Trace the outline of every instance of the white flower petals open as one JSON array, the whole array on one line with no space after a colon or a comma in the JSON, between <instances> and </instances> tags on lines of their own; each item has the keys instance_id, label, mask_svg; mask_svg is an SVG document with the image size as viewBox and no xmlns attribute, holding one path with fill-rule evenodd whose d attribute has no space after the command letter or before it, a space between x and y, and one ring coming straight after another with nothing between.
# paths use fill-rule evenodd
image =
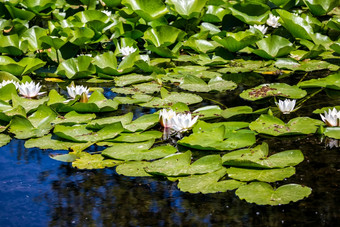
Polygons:
<instances>
[{"instance_id":1,"label":"white flower petals open","mask_svg":"<svg viewBox=\"0 0 340 227\"><path fill-rule=\"evenodd\" d=\"M279 17L275 16L271 14L270 13L269 17L266 22L268 26L270 26L274 28L277 28L282 25L279 23L278 24Z\"/></svg>"},{"instance_id":2,"label":"white flower petals open","mask_svg":"<svg viewBox=\"0 0 340 227\"><path fill-rule=\"evenodd\" d=\"M82 95L84 92L87 97L88 97L89 89L87 87L80 85L76 85L78 86L71 86L67 87L67 91L69 96L73 99L78 95Z\"/></svg>"},{"instance_id":3,"label":"white flower petals open","mask_svg":"<svg viewBox=\"0 0 340 227\"><path fill-rule=\"evenodd\" d=\"M174 131L177 132L184 132L192 128L195 123L197 122L198 118L198 116L197 116L193 118L192 117L191 113L183 114L176 114L176 112L172 110L166 111L168 110L165 109L161 110L159 116L161 125L165 128L169 128Z\"/></svg>"},{"instance_id":4,"label":"white flower petals open","mask_svg":"<svg viewBox=\"0 0 340 227\"><path fill-rule=\"evenodd\" d=\"M326 126L336 127L340 126L340 111L337 111L334 107L333 110L329 109L327 113L327 111L324 112L324 116L321 114L320 113L321 119L328 125Z\"/></svg>"},{"instance_id":5,"label":"white flower petals open","mask_svg":"<svg viewBox=\"0 0 340 227\"><path fill-rule=\"evenodd\" d=\"M137 49L133 47L128 46L126 47L120 48L120 52L122 53L123 57L123 59L127 56L135 52Z\"/></svg>"},{"instance_id":6,"label":"white flower petals open","mask_svg":"<svg viewBox=\"0 0 340 227\"><path fill-rule=\"evenodd\" d=\"M285 101L279 100L279 103L276 102L276 104L281 112L284 114L290 114L293 110L294 112L295 103L296 105L296 100L293 100L285 99Z\"/></svg>"},{"instance_id":7,"label":"white flower petals open","mask_svg":"<svg viewBox=\"0 0 340 227\"><path fill-rule=\"evenodd\" d=\"M35 82L31 81L32 82L27 82L19 85L18 90L19 88L19 94L27 98L32 98L36 97L45 93L46 92L39 92L41 88L41 87L40 83L35 84Z\"/></svg>"},{"instance_id":8,"label":"white flower petals open","mask_svg":"<svg viewBox=\"0 0 340 227\"><path fill-rule=\"evenodd\" d=\"M20 88L19 87L19 83L13 80L5 80L0 83L0 88L1 88L11 83L15 85L16 89Z\"/></svg>"}]
</instances>

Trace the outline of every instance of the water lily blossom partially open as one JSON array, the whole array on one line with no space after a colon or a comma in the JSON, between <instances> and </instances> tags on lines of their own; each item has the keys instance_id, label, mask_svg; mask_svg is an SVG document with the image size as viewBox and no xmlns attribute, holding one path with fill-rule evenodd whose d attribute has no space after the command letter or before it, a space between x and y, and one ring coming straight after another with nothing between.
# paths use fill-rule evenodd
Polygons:
<instances>
[{"instance_id":1,"label":"water lily blossom partially open","mask_svg":"<svg viewBox=\"0 0 340 227\"><path fill-rule=\"evenodd\" d=\"M334 107L333 110L329 109L327 114L327 111L324 112L324 116L321 114L320 113L321 118L327 125L328 126L335 127L340 126L340 111L337 111Z\"/></svg>"},{"instance_id":2,"label":"water lily blossom partially open","mask_svg":"<svg viewBox=\"0 0 340 227\"><path fill-rule=\"evenodd\" d=\"M191 113L187 113L189 114L178 114L171 119L172 123L172 129L177 132L184 132L192 128L195 123L197 122L198 116L192 118Z\"/></svg>"},{"instance_id":3,"label":"water lily blossom partially open","mask_svg":"<svg viewBox=\"0 0 340 227\"><path fill-rule=\"evenodd\" d=\"M270 13L269 17L266 22L268 25L269 26L274 27L272 28L277 28L282 25L279 23L278 24L279 17L275 16L271 14Z\"/></svg>"},{"instance_id":4,"label":"water lily blossom partially open","mask_svg":"<svg viewBox=\"0 0 340 227\"><path fill-rule=\"evenodd\" d=\"M266 33L268 28L264 25L253 25L255 26L250 26L251 29L252 27L258 29L260 32L261 30L261 33L265 34Z\"/></svg>"},{"instance_id":5,"label":"water lily blossom partially open","mask_svg":"<svg viewBox=\"0 0 340 227\"><path fill-rule=\"evenodd\" d=\"M176 117L176 112L171 109L168 112L166 109L162 109L159 114L159 117L161 125L165 128L171 128L172 126L172 119L175 115Z\"/></svg>"},{"instance_id":6,"label":"water lily blossom partially open","mask_svg":"<svg viewBox=\"0 0 340 227\"><path fill-rule=\"evenodd\" d=\"M296 102L296 100L293 100L285 99L285 101L279 100L279 103L275 102L279 109L283 114L290 114L294 109Z\"/></svg>"},{"instance_id":7,"label":"water lily blossom partially open","mask_svg":"<svg viewBox=\"0 0 340 227\"><path fill-rule=\"evenodd\" d=\"M89 90L88 88L81 85L78 85L74 87L72 84L71 86L67 87L67 91L69 96L73 99L75 99L76 96L79 95L81 96L84 92L87 97L88 97Z\"/></svg>"},{"instance_id":8,"label":"water lily blossom partially open","mask_svg":"<svg viewBox=\"0 0 340 227\"><path fill-rule=\"evenodd\" d=\"M133 47L128 46L126 47L120 48L120 52L122 53L123 57L123 59L127 56L135 52L137 49Z\"/></svg>"},{"instance_id":9,"label":"water lily blossom partially open","mask_svg":"<svg viewBox=\"0 0 340 227\"><path fill-rule=\"evenodd\" d=\"M19 85L19 94L27 98L33 98L43 94L47 92L39 92L41 88L41 87L40 83L35 84L35 82L31 81L32 82L28 82L20 84Z\"/></svg>"}]
</instances>

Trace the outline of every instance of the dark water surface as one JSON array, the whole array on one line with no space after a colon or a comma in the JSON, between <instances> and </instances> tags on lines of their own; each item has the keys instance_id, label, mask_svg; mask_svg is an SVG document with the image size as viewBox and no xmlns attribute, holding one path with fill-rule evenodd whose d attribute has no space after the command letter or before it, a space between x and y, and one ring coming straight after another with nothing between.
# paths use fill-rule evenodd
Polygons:
<instances>
[{"instance_id":1,"label":"dark water surface","mask_svg":"<svg viewBox=\"0 0 340 227\"><path fill-rule=\"evenodd\" d=\"M14 139L8 144L0 149L0 227L15 226L337 226L340 221L340 154L339 141L324 139L316 135L278 138L258 136L258 143L264 141L268 143L272 153L290 149L299 149L305 154L305 160L296 167L296 174L283 182L278 182L278 186L288 183L302 184L312 188L312 194L304 200L287 205L275 206L260 206L242 201L236 196L234 191L206 195L185 193L178 190L176 184L161 178L135 178L120 176L116 174L114 169L94 170L79 170L72 168L70 164L60 162L50 159L48 155L56 152L51 150L29 149L24 149L24 141ZM319 119L318 115L312 115L312 111L319 107L340 105L340 98L328 98L331 96L324 91L305 103L304 107L289 117L308 116ZM239 90L234 93L220 98L221 102L229 107L239 105L263 105L242 101L238 97ZM139 108L135 109L125 106L121 112L134 111L136 115L142 115L144 110ZM92 151L101 148L91 147Z\"/></svg>"}]
</instances>

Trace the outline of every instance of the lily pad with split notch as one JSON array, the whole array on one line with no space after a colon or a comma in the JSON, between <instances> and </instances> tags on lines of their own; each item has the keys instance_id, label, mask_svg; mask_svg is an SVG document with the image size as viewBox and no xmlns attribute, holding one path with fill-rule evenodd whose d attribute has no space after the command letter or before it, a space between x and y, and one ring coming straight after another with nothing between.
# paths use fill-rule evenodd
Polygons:
<instances>
[{"instance_id":1,"label":"lily pad with split notch","mask_svg":"<svg viewBox=\"0 0 340 227\"><path fill-rule=\"evenodd\" d=\"M285 123L280 119L270 115L263 114L259 118L254 121L250 123L249 127L250 129L259 133L275 136L299 135L304 134L310 134L315 133L319 126L325 124L321 121L307 117L299 117L292 119L287 123Z\"/></svg>"},{"instance_id":2,"label":"lily pad with split notch","mask_svg":"<svg viewBox=\"0 0 340 227\"><path fill-rule=\"evenodd\" d=\"M179 180L178 187L181 191L193 193L201 193L205 194L210 193L225 192L229 190L233 190L238 188L239 187L245 183L239 181L233 180L220 180L226 173L227 172L225 168L222 168L212 173L208 173L201 175L193 175L185 177L179 177Z\"/></svg>"},{"instance_id":3,"label":"lily pad with split notch","mask_svg":"<svg viewBox=\"0 0 340 227\"><path fill-rule=\"evenodd\" d=\"M308 94L307 93L306 91L301 89L297 86L291 86L287 84L283 83L273 83L269 84L265 84L258 86L254 88L248 89L244 91L240 94L240 97L247 100L253 101L269 97L278 96L293 99L299 99L304 97Z\"/></svg>"},{"instance_id":4,"label":"lily pad with split notch","mask_svg":"<svg viewBox=\"0 0 340 227\"><path fill-rule=\"evenodd\" d=\"M240 199L244 199L250 203L255 203L258 205L270 205L272 206L277 205L288 204L291 202L295 202L303 199L311 194L312 189L308 187L296 184L289 184L281 186L274 190L270 184L262 182L251 182L250 184L244 185L238 188L235 193Z\"/></svg>"}]
</instances>

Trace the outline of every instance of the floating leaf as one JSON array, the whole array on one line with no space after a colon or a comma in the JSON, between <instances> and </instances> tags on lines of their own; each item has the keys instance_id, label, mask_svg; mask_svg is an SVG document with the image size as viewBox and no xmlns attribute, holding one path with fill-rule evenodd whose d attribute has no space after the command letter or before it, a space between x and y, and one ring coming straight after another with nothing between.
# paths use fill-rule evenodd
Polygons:
<instances>
[{"instance_id":1,"label":"floating leaf","mask_svg":"<svg viewBox=\"0 0 340 227\"><path fill-rule=\"evenodd\" d=\"M263 170L257 169L248 169L231 167L227 169L228 176L236 180L245 181L252 181L254 180L268 182L274 182L283 180L295 174L295 168L293 167L288 167L280 169L267 169Z\"/></svg>"},{"instance_id":2,"label":"floating leaf","mask_svg":"<svg viewBox=\"0 0 340 227\"><path fill-rule=\"evenodd\" d=\"M225 168L222 168L214 172L201 175L193 175L186 177L180 177L179 180L178 187L181 191L193 193L201 193L205 194L210 193L225 192L229 190L233 190L239 187L245 183L233 180L224 180L220 181L220 180L226 173L227 172Z\"/></svg>"},{"instance_id":3,"label":"floating leaf","mask_svg":"<svg viewBox=\"0 0 340 227\"><path fill-rule=\"evenodd\" d=\"M144 131L156 125L159 121L159 116L155 114L145 114L147 115L143 115L135 120L128 124L125 124L124 127L127 131L133 132L140 131Z\"/></svg>"},{"instance_id":4,"label":"floating leaf","mask_svg":"<svg viewBox=\"0 0 340 227\"><path fill-rule=\"evenodd\" d=\"M52 137L52 134L49 134L39 138L34 138L30 139L25 142L25 146L26 148L30 148L37 147L41 149L65 150L69 150L70 149L76 151L80 151L84 150L93 144L94 143L89 142L85 143L80 143L65 141L59 139L61 138L55 137L57 138Z\"/></svg>"},{"instance_id":5,"label":"floating leaf","mask_svg":"<svg viewBox=\"0 0 340 227\"><path fill-rule=\"evenodd\" d=\"M258 49L253 50L253 53L267 59L276 59L274 58L285 56L289 54L294 49L293 45L289 40L279 36L275 35L271 35L259 41L255 44L258 46Z\"/></svg>"},{"instance_id":6,"label":"floating leaf","mask_svg":"<svg viewBox=\"0 0 340 227\"><path fill-rule=\"evenodd\" d=\"M319 16L323 15L327 13L333 9L334 7L339 6L339 2L336 0L304 0L304 2L306 5L314 15Z\"/></svg>"},{"instance_id":7,"label":"floating leaf","mask_svg":"<svg viewBox=\"0 0 340 227\"><path fill-rule=\"evenodd\" d=\"M145 141L153 139L158 139L162 137L162 132L158 131L146 131L144 132L126 133L120 133L120 135L114 139L109 141L120 142L130 142L132 143Z\"/></svg>"},{"instance_id":8,"label":"floating leaf","mask_svg":"<svg viewBox=\"0 0 340 227\"><path fill-rule=\"evenodd\" d=\"M142 161L130 161L132 162L128 162L118 165L116 169L116 172L119 174L132 177L139 177L152 176L145 171L144 168L150 164L150 162Z\"/></svg>"},{"instance_id":9,"label":"floating leaf","mask_svg":"<svg viewBox=\"0 0 340 227\"><path fill-rule=\"evenodd\" d=\"M149 148L145 148L142 143L118 143L112 147L108 148L102 152L102 155L108 156L108 157L121 160L130 160L128 161L134 160L138 161L145 160L150 160L159 159L175 153L178 151L175 147L168 145L158 146L154 148L150 149ZM153 144L153 140L150 141L152 141L151 145ZM145 142L143 144L148 143L149 142Z\"/></svg>"},{"instance_id":10,"label":"floating leaf","mask_svg":"<svg viewBox=\"0 0 340 227\"><path fill-rule=\"evenodd\" d=\"M118 122L113 124L106 126L97 132L86 129L86 125L76 125L72 126L56 125L54 129L54 132L58 137L77 142L95 142L103 140L111 139L115 137L124 130L120 122Z\"/></svg>"},{"instance_id":11,"label":"floating leaf","mask_svg":"<svg viewBox=\"0 0 340 227\"><path fill-rule=\"evenodd\" d=\"M340 90L340 73L336 73L323 78L313 79L305 81L303 81L297 84L299 87L306 88L319 87L323 87L333 89Z\"/></svg>"},{"instance_id":12,"label":"floating leaf","mask_svg":"<svg viewBox=\"0 0 340 227\"><path fill-rule=\"evenodd\" d=\"M217 91L222 92L228 90L232 90L236 88L237 86L234 82L228 81L223 80L222 78L220 79L214 79L210 80L208 84L203 80L195 76L188 75L184 77L184 80L180 85L181 88L186 90L198 92L204 92Z\"/></svg>"},{"instance_id":13,"label":"floating leaf","mask_svg":"<svg viewBox=\"0 0 340 227\"><path fill-rule=\"evenodd\" d=\"M315 133L318 128L318 126L323 125L322 121L306 117L298 117L291 120L286 124L280 119L273 116L263 114L256 120L250 123L249 128L260 133L276 136L298 135Z\"/></svg>"},{"instance_id":14,"label":"floating leaf","mask_svg":"<svg viewBox=\"0 0 340 227\"><path fill-rule=\"evenodd\" d=\"M221 116L222 111L220 107L218 106L207 106L197 109L193 112L193 116L197 116L198 115L200 120L204 120L217 118Z\"/></svg>"},{"instance_id":15,"label":"floating leaf","mask_svg":"<svg viewBox=\"0 0 340 227\"><path fill-rule=\"evenodd\" d=\"M311 188L305 186L294 184L290 184L284 185L274 190L269 184L262 182L253 182L247 185L244 185L238 188L235 193L240 199L244 199L250 203L255 203L258 205L275 205L288 204L291 202L295 202L309 196L311 193Z\"/></svg>"},{"instance_id":16,"label":"floating leaf","mask_svg":"<svg viewBox=\"0 0 340 227\"><path fill-rule=\"evenodd\" d=\"M91 62L93 58L86 56L80 56L77 58L73 58L63 61L58 67L56 72L55 73L59 75L65 76L69 79L75 79L84 78L88 77L96 72L95 67Z\"/></svg>"},{"instance_id":17,"label":"floating leaf","mask_svg":"<svg viewBox=\"0 0 340 227\"><path fill-rule=\"evenodd\" d=\"M248 149L239 150L235 151L225 154L222 158L223 165L232 166L252 168L283 168L296 165L300 163L304 160L304 156L300 150L289 150L277 153L272 155L268 157L269 147L268 149L268 144L264 143L254 148Z\"/></svg>"},{"instance_id":18,"label":"floating leaf","mask_svg":"<svg viewBox=\"0 0 340 227\"><path fill-rule=\"evenodd\" d=\"M152 175L171 176L179 176L186 175L207 173L215 171L222 167L221 161L221 157L218 155L208 155L201 158L191 164L191 150L184 153L174 154L157 161L152 162L145 167L145 171Z\"/></svg>"},{"instance_id":19,"label":"floating leaf","mask_svg":"<svg viewBox=\"0 0 340 227\"><path fill-rule=\"evenodd\" d=\"M88 129L99 130L107 126L120 121L123 126L128 124L132 121L133 117L133 113L131 112L127 113L126 115L107 117L93 120L87 124L86 128Z\"/></svg>"},{"instance_id":20,"label":"floating leaf","mask_svg":"<svg viewBox=\"0 0 340 227\"><path fill-rule=\"evenodd\" d=\"M159 0L151 0L147 1L139 0L123 0L122 4L123 4L127 6L133 10L134 12L147 21L152 21L157 19L163 16L167 13L168 13L168 10L163 1Z\"/></svg>"},{"instance_id":21,"label":"floating leaf","mask_svg":"<svg viewBox=\"0 0 340 227\"><path fill-rule=\"evenodd\" d=\"M117 86L121 87L126 86L131 84L140 83L146 82L154 80L152 76L147 76L139 74L130 74L128 75L127 75L116 77L114 79L116 86Z\"/></svg>"},{"instance_id":22,"label":"floating leaf","mask_svg":"<svg viewBox=\"0 0 340 227\"><path fill-rule=\"evenodd\" d=\"M257 24L264 21L267 18L270 11L268 10L270 9L267 5L254 1L250 2L244 2L238 3L229 8L230 9L233 15L240 20L248 24Z\"/></svg>"},{"instance_id":23,"label":"floating leaf","mask_svg":"<svg viewBox=\"0 0 340 227\"><path fill-rule=\"evenodd\" d=\"M265 84L243 91L240 95L241 98L248 100L253 101L261 99L268 97L277 96L286 97L284 98L298 99L302 98L307 95L307 91L303 90L296 86L291 86L287 84L283 83L272 83L270 84Z\"/></svg>"},{"instance_id":24,"label":"floating leaf","mask_svg":"<svg viewBox=\"0 0 340 227\"><path fill-rule=\"evenodd\" d=\"M87 123L96 118L96 115L94 114L80 114L74 111L72 111L62 116L58 116L58 118L51 123L55 124L74 125L74 124Z\"/></svg>"},{"instance_id":25,"label":"floating leaf","mask_svg":"<svg viewBox=\"0 0 340 227\"><path fill-rule=\"evenodd\" d=\"M102 155L98 154L91 155L91 154L84 152L82 152L80 157L73 162L72 161L72 166L79 169L102 169L108 167L113 167L122 163L123 162L115 160L109 159L104 159L104 157Z\"/></svg>"},{"instance_id":26,"label":"floating leaf","mask_svg":"<svg viewBox=\"0 0 340 227\"><path fill-rule=\"evenodd\" d=\"M327 127L324 132L324 135L328 137L336 139L340 139L340 127Z\"/></svg>"},{"instance_id":27,"label":"floating leaf","mask_svg":"<svg viewBox=\"0 0 340 227\"><path fill-rule=\"evenodd\" d=\"M166 3L172 7L173 7L174 11L176 12L185 19L193 18L194 17L198 18L202 11L207 1L208 0L193 0L189 2L185 1L177 0L167 0Z\"/></svg>"},{"instance_id":28,"label":"floating leaf","mask_svg":"<svg viewBox=\"0 0 340 227\"><path fill-rule=\"evenodd\" d=\"M0 147L4 146L5 145L11 141L11 137L5 134L0 134Z\"/></svg>"},{"instance_id":29,"label":"floating leaf","mask_svg":"<svg viewBox=\"0 0 340 227\"><path fill-rule=\"evenodd\" d=\"M221 116L227 119L234 116L242 114L249 114L253 112L252 108L248 106L236 106L238 107L234 107L228 108L226 109L221 112Z\"/></svg>"}]
</instances>

